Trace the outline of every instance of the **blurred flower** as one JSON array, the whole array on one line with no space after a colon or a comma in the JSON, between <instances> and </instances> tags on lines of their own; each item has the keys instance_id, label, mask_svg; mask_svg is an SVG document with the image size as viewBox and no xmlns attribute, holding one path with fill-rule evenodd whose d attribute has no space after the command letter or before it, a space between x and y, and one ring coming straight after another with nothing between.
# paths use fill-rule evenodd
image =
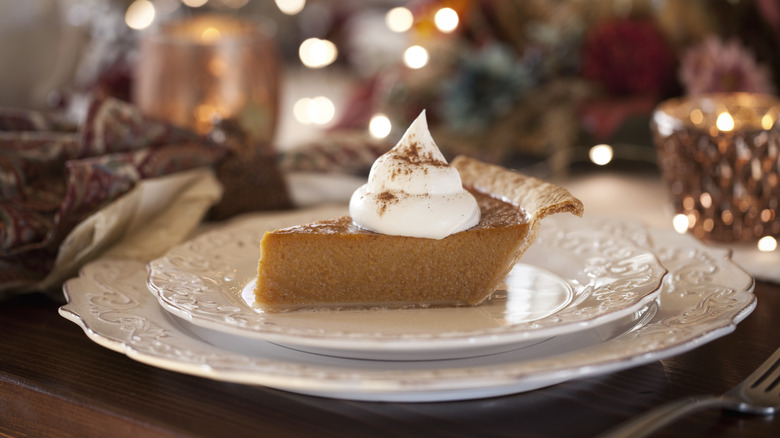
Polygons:
<instances>
[{"instance_id":1,"label":"blurred flower","mask_svg":"<svg viewBox=\"0 0 780 438\"><path fill-rule=\"evenodd\" d=\"M465 53L449 78L443 81L441 92L441 113L449 128L462 132L475 132L486 128L497 118L509 111L518 101L526 90L536 83L531 67L522 62L509 47L498 43L493 43L478 50Z\"/></svg>"},{"instance_id":2,"label":"blurred flower","mask_svg":"<svg viewBox=\"0 0 780 438\"><path fill-rule=\"evenodd\" d=\"M594 29L587 35L583 50L582 71L583 76L600 84L613 94L620 95L631 94L660 93L669 85L673 76L675 58L666 41L652 21L639 19L623 19L606 22Z\"/></svg>"},{"instance_id":3,"label":"blurred flower","mask_svg":"<svg viewBox=\"0 0 780 438\"><path fill-rule=\"evenodd\" d=\"M726 42L712 35L699 44L688 49L683 56L680 67L679 78L688 95L693 95L711 92L733 92L737 91L763 93L773 93L774 89L771 82L770 72L767 67L757 62L753 54L734 38Z\"/></svg>"}]
</instances>

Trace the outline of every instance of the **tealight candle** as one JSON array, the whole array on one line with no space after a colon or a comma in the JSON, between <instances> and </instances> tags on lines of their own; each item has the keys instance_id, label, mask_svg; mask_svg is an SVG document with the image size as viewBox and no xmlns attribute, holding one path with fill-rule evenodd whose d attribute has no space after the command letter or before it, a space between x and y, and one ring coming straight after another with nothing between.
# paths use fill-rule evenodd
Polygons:
<instances>
[{"instance_id":1,"label":"tealight candle","mask_svg":"<svg viewBox=\"0 0 780 438\"><path fill-rule=\"evenodd\" d=\"M165 24L158 31L148 33L141 38L133 100L146 115L168 121L203 134L209 133L217 125L238 129L253 147L268 147L274 135L279 100L278 55L273 39L257 24L232 17L205 14Z\"/></svg>"},{"instance_id":2,"label":"tealight candle","mask_svg":"<svg viewBox=\"0 0 780 438\"><path fill-rule=\"evenodd\" d=\"M755 241L764 236L780 236L780 218L777 214L780 197L780 127L777 122L780 111L780 101L773 96L744 93L723 93L673 99L662 102L655 110L651 124L663 177L669 190L675 211L675 229L686 229L701 239L719 241Z\"/></svg>"}]
</instances>

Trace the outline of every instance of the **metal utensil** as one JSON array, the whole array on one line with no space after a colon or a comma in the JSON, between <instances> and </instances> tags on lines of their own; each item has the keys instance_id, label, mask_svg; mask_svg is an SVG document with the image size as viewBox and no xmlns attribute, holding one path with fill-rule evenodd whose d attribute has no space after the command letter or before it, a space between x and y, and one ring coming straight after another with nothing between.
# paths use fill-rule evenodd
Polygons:
<instances>
[{"instance_id":1,"label":"metal utensil","mask_svg":"<svg viewBox=\"0 0 780 438\"><path fill-rule=\"evenodd\" d=\"M780 409L780 349L778 349L748 377L738 385L720 396L697 396L689 397L667 403L645 413L603 434L599 438L643 437L680 418L687 414L709 408L718 408L738 412L759 415L771 415Z\"/></svg>"}]
</instances>

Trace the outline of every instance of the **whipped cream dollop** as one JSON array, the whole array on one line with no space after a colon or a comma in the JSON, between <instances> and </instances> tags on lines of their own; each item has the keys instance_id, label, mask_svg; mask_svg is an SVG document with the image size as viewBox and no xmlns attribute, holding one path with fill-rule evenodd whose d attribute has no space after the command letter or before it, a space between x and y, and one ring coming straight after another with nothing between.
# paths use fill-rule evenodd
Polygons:
<instances>
[{"instance_id":1,"label":"whipped cream dollop","mask_svg":"<svg viewBox=\"0 0 780 438\"><path fill-rule=\"evenodd\" d=\"M474 196L463 188L459 172L448 164L429 132L424 110L411 125L396 146L375 161L370 171L367 183L356 190L350 200L349 210L353 221L362 228L384 234L439 239L475 226L480 220L480 209Z\"/></svg>"}]
</instances>

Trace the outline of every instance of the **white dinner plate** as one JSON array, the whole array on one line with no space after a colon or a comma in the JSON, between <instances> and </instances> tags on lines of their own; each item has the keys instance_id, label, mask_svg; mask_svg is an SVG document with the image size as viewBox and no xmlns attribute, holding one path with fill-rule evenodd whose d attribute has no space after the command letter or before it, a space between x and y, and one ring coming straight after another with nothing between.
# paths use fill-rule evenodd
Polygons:
<instances>
[{"instance_id":1,"label":"white dinner plate","mask_svg":"<svg viewBox=\"0 0 780 438\"><path fill-rule=\"evenodd\" d=\"M611 372L663 359L692 349L728 333L755 308L752 278L730 261L728 253L709 248L689 237L666 231L648 231L634 224L611 220L593 220L604 228L611 229L635 242L642 242L655 253L669 272L664 279L658 299L650 308L589 329L543 340L534 345L499 354L460 359L429 361L392 361L347 359L295 351L263 341L227 334L191 324L164 311L146 287L146 266L136 261L117 259L101 259L85 267L78 278L69 280L64 288L68 303L60 309L61 315L79 325L94 342L142 362L165 369L224 381L262 385L304 394L360 400L421 402L480 398L522 392L581 377Z\"/></svg>"},{"instance_id":2,"label":"white dinner plate","mask_svg":"<svg viewBox=\"0 0 780 438\"><path fill-rule=\"evenodd\" d=\"M504 280L503 285L488 301L479 306L400 309L377 308L353 310L316 309L282 313L267 313L253 303L260 239L265 232L279 227L332 217L330 210L313 209L303 212L257 216L230 223L174 248L165 255L149 264L149 284L164 309L196 325L237 335L268 341L299 350L342 357L385 360L423 360L471 357L511 350L549 338L598 326L632 314L656 298L665 270L653 253L613 227L580 219L544 223L536 241Z\"/></svg>"}]
</instances>

